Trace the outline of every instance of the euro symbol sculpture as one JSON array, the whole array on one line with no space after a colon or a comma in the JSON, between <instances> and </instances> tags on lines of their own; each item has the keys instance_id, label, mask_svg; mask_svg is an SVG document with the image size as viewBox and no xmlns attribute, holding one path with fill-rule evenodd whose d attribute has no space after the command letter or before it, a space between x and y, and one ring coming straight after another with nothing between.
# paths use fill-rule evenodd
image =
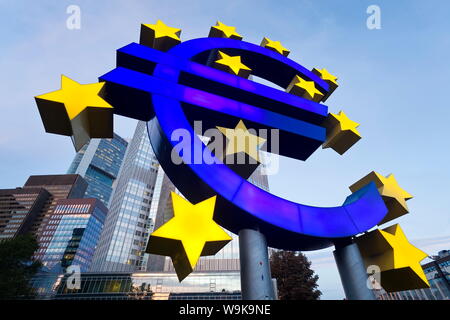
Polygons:
<instances>
[{"instance_id":1,"label":"euro symbol sculpture","mask_svg":"<svg viewBox=\"0 0 450 320\"><path fill-rule=\"evenodd\" d=\"M270 193L247 181L249 175L217 158L216 154L200 140L193 127L194 122L201 121L203 129L219 128L222 133L228 128L277 130L278 135L257 139L256 145L265 151L304 161L321 146L343 154L361 138L357 130L358 124L348 118L344 112L328 113L328 107L323 104L337 87L337 79L325 69L308 69L288 58L289 51L278 42L265 37L259 46L245 41L234 29L219 22L211 28L209 37L180 42L180 29L170 27L159 21L153 25L142 24L140 43L132 43L117 50L117 67L99 78L101 83L95 87L94 97L89 98L92 92L76 83L63 83L60 91L35 97L47 132L72 135L77 149L90 137L112 137L112 113L147 122L150 141L157 158L169 178L189 202L177 198L178 209L174 207L176 220L163 229L176 234L189 219L176 211L188 208L204 221L205 229L211 219L219 225L237 234L244 229L255 229L264 235L268 246L281 249L305 251L325 248L349 239L408 212L405 201L412 197L398 186L393 178L372 173L351 187L352 192L341 205L334 207L315 207L286 200ZM215 237L195 234L202 244L192 244L192 250L187 249L186 239L164 240L163 231L157 230L149 240L148 252L170 255L181 280L192 271L199 256L216 252L230 240L214 225ZM193 153L179 152L174 134L178 129L187 132L191 138L187 143L191 150L199 150L214 162L195 161ZM249 75L264 79L286 90L286 92L248 79ZM257 159L257 150L244 150L253 157ZM280 144L272 143L275 137ZM103 122L98 128L95 122ZM70 95L70 99L60 92Z\"/></svg>"}]
</instances>

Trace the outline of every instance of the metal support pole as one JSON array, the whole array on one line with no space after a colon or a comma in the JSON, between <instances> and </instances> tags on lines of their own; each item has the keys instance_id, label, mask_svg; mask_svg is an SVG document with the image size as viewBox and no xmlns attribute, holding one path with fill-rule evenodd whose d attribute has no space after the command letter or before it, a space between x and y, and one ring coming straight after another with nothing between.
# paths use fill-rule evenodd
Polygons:
<instances>
[{"instance_id":1,"label":"metal support pole","mask_svg":"<svg viewBox=\"0 0 450 320\"><path fill-rule=\"evenodd\" d=\"M364 263L357 244L352 242L351 239L346 239L346 241L338 243L335 243L335 248L334 255L346 297L349 300L376 300L375 295L372 289L369 288L368 283L368 277Z\"/></svg>"},{"instance_id":2,"label":"metal support pole","mask_svg":"<svg viewBox=\"0 0 450 320\"><path fill-rule=\"evenodd\" d=\"M275 300L275 294L271 277L267 243L264 235L256 230L248 229L244 229L239 232L240 266L242 300Z\"/></svg>"}]
</instances>

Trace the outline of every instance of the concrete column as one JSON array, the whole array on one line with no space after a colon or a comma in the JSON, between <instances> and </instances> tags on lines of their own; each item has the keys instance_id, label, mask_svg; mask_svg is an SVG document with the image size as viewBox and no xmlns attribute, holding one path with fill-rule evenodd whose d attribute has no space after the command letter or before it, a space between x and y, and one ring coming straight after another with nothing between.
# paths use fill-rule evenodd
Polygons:
<instances>
[{"instance_id":1,"label":"concrete column","mask_svg":"<svg viewBox=\"0 0 450 320\"><path fill-rule=\"evenodd\" d=\"M239 233L240 264L242 300L275 300L275 293L271 277L267 243L264 235L256 230L248 229L242 229Z\"/></svg>"},{"instance_id":2,"label":"concrete column","mask_svg":"<svg viewBox=\"0 0 450 320\"><path fill-rule=\"evenodd\" d=\"M375 300L375 294L368 286L368 277L363 260L357 245L349 239L343 243L335 243L335 248L334 255L346 297L349 300Z\"/></svg>"}]
</instances>

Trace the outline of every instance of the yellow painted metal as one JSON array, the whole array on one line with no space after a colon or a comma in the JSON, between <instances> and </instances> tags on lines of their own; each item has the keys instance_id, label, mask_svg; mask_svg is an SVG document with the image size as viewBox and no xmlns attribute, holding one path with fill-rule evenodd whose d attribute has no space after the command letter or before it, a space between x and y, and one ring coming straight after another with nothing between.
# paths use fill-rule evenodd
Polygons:
<instances>
[{"instance_id":1,"label":"yellow painted metal","mask_svg":"<svg viewBox=\"0 0 450 320\"><path fill-rule=\"evenodd\" d=\"M226 25L219 21L217 21L216 25L211 27L209 34L209 37L232 38L231 39L240 40L244 39L243 38L240 34L236 32L236 28L231 26Z\"/></svg>"},{"instance_id":2,"label":"yellow painted metal","mask_svg":"<svg viewBox=\"0 0 450 320\"><path fill-rule=\"evenodd\" d=\"M251 69L242 63L240 56L230 56L221 51L218 51L218 58L215 62L215 67L221 70L244 78L248 78L251 72Z\"/></svg>"},{"instance_id":3,"label":"yellow painted metal","mask_svg":"<svg viewBox=\"0 0 450 320\"><path fill-rule=\"evenodd\" d=\"M166 51L173 47L181 42L180 37L181 29L170 27L160 20L157 20L156 24L141 24L140 40L140 44L162 51Z\"/></svg>"},{"instance_id":4,"label":"yellow painted metal","mask_svg":"<svg viewBox=\"0 0 450 320\"><path fill-rule=\"evenodd\" d=\"M377 172L373 171L358 181L349 188L353 193L371 182L375 182L376 185L388 209L388 213L385 217L379 224L380 225L397 218L409 212L406 201L412 199L412 195L400 187L393 174L391 174L385 177Z\"/></svg>"},{"instance_id":5,"label":"yellow painted metal","mask_svg":"<svg viewBox=\"0 0 450 320\"><path fill-rule=\"evenodd\" d=\"M312 72L317 75L326 82L329 86L329 90L327 94L323 97L322 101L326 101L329 96L337 89L338 85L337 81L337 77L329 73L327 69L323 68L323 69L312 68Z\"/></svg>"},{"instance_id":6,"label":"yellow painted metal","mask_svg":"<svg viewBox=\"0 0 450 320\"><path fill-rule=\"evenodd\" d=\"M214 255L228 243L232 239L213 219L216 196L212 197L197 204L193 204L186 200L172 191L171 195L174 213L174 217L164 224L150 235L150 237L147 248L147 253L170 256L180 282L193 271L200 256L210 255Z\"/></svg>"},{"instance_id":7,"label":"yellow painted metal","mask_svg":"<svg viewBox=\"0 0 450 320\"><path fill-rule=\"evenodd\" d=\"M88 142L90 138L113 138L113 107L100 96L104 87L104 83L81 84L63 75L61 77L61 89L56 91L37 96L35 98L46 132L64 135L71 136L74 146L77 151L83 147Z\"/></svg>"},{"instance_id":8,"label":"yellow painted metal","mask_svg":"<svg viewBox=\"0 0 450 320\"><path fill-rule=\"evenodd\" d=\"M260 162L260 159L258 149L260 147L267 141L263 138L251 133L247 128L241 119L234 129L221 127L217 127L219 130L227 139L226 155L230 155L235 154L242 152L248 155L256 161Z\"/></svg>"},{"instance_id":9,"label":"yellow painted metal","mask_svg":"<svg viewBox=\"0 0 450 320\"><path fill-rule=\"evenodd\" d=\"M321 101L324 95L315 86L314 81L309 81L302 79L299 75L295 75L286 90L286 91L290 93L304 98L310 100L317 102Z\"/></svg>"},{"instance_id":10,"label":"yellow painted metal","mask_svg":"<svg viewBox=\"0 0 450 320\"><path fill-rule=\"evenodd\" d=\"M420 264L421 261L429 255L414 246L409 242L400 226L396 224L382 230L377 229L361 236L356 239L357 243L366 266L377 266L380 270L379 278L381 286L388 292L402 291L429 287L429 283Z\"/></svg>"},{"instance_id":11,"label":"yellow painted metal","mask_svg":"<svg viewBox=\"0 0 450 320\"><path fill-rule=\"evenodd\" d=\"M286 57L289 55L290 51L282 45L280 41L274 41L266 37L264 37L260 45L262 45L261 46L279 53Z\"/></svg>"}]
</instances>

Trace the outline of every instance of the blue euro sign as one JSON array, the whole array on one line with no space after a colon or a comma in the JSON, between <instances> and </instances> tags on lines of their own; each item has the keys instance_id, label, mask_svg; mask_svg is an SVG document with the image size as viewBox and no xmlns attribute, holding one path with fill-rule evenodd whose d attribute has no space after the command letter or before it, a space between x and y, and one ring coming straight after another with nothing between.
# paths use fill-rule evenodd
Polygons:
<instances>
[{"instance_id":1,"label":"blue euro sign","mask_svg":"<svg viewBox=\"0 0 450 320\"><path fill-rule=\"evenodd\" d=\"M190 133L192 150L199 148L211 157L215 157L195 134L192 126L193 120L201 120L204 129L218 126L234 127L240 118L250 127L256 129L279 129L279 154L304 161L325 141L326 133L323 122L328 113L327 106L212 68L207 65L217 50L242 57L254 75L285 88L295 75L314 81L318 89L325 93L329 91L328 84L310 71L293 61L275 52L247 42L221 38L200 38L181 43L167 52L162 52L133 42L117 51L117 68L99 78L106 82L104 98L114 106L115 113L148 122L148 133L154 151L166 174L188 200L195 203L217 194L217 199L214 220L222 226L235 233L244 228L257 228L266 235L268 246L289 250L314 250L329 247L338 239L353 236L366 231L379 223L387 213L387 209L374 183L369 184L347 198L342 206L326 208L309 206L282 199L250 183L220 162L212 164L196 163L187 158L182 164L174 164L171 159L172 150L177 142L170 139L175 130L183 129ZM271 153L271 142L268 136L267 151Z\"/></svg>"}]
</instances>

